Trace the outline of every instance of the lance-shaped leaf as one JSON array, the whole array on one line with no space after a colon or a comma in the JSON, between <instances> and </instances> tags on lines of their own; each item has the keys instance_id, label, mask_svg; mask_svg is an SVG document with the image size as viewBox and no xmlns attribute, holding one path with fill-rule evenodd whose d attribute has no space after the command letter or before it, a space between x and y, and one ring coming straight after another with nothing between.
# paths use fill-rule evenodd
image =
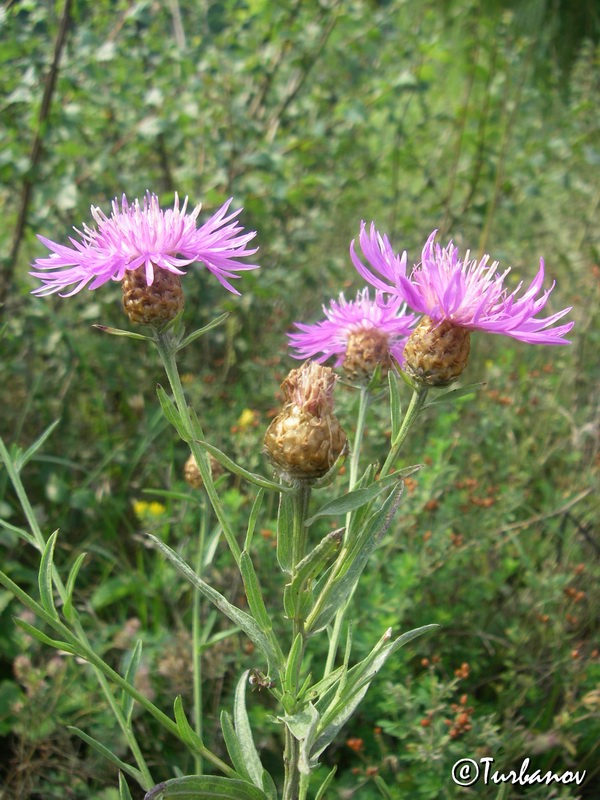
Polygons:
<instances>
[{"instance_id":1,"label":"lance-shaped leaf","mask_svg":"<svg viewBox=\"0 0 600 800\"><path fill-rule=\"evenodd\" d=\"M77 557L70 570L66 585L66 594L63 609L63 613L68 622L73 622L76 613L73 604L73 594L77 577L87 553L82 552Z\"/></svg>"},{"instance_id":2,"label":"lance-shaped leaf","mask_svg":"<svg viewBox=\"0 0 600 800\"><path fill-rule=\"evenodd\" d=\"M249 606L253 616L256 621L267 636L271 634L272 628L272 622L265 605L262 593L251 558L247 551L242 551L239 566Z\"/></svg>"},{"instance_id":3,"label":"lance-shaped leaf","mask_svg":"<svg viewBox=\"0 0 600 800\"><path fill-rule=\"evenodd\" d=\"M329 773L319 788L315 796L315 800L325 800L325 793L331 784L335 775L337 770L337 766L334 766Z\"/></svg>"},{"instance_id":4,"label":"lance-shaped leaf","mask_svg":"<svg viewBox=\"0 0 600 800\"><path fill-rule=\"evenodd\" d=\"M298 765L298 769L301 774L308 775L312 768L310 762L310 754L315 744L320 718L318 711L312 703L309 703L306 708L293 715L280 718L286 725L292 734L300 743L300 751Z\"/></svg>"},{"instance_id":5,"label":"lance-shaped leaf","mask_svg":"<svg viewBox=\"0 0 600 800\"><path fill-rule=\"evenodd\" d=\"M142 652L142 641L140 638L137 642L126 663L126 669L124 677L127 682L131 685L135 685L135 677L138 670ZM130 724L134 705L134 700L132 696L123 690L122 694L121 703L124 715L128 723Z\"/></svg>"},{"instance_id":6,"label":"lance-shaped leaf","mask_svg":"<svg viewBox=\"0 0 600 800\"><path fill-rule=\"evenodd\" d=\"M245 671L237 684L234 701L234 718L235 732L241 748L244 760L252 781L255 785L262 788L263 782L263 767L254 743L245 703L246 687L248 683L249 671Z\"/></svg>"},{"instance_id":7,"label":"lance-shaped leaf","mask_svg":"<svg viewBox=\"0 0 600 800\"><path fill-rule=\"evenodd\" d=\"M224 453L217 448L203 440L198 439L197 442L223 466L229 471L242 477L251 483L277 492L290 493L293 489L282 484L274 482L254 473L249 472L237 464Z\"/></svg>"},{"instance_id":8,"label":"lance-shaped leaf","mask_svg":"<svg viewBox=\"0 0 600 800\"><path fill-rule=\"evenodd\" d=\"M179 412L175 404L167 394L163 387L159 384L157 387L157 394L161 407L166 418L175 429L182 440L189 442L191 438L187 430Z\"/></svg>"},{"instance_id":9,"label":"lance-shaped leaf","mask_svg":"<svg viewBox=\"0 0 600 800\"><path fill-rule=\"evenodd\" d=\"M300 672L304 648L303 645L304 643L302 634L298 633L294 640L287 659L282 689L289 694L292 694L298 676Z\"/></svg>"},{"instance_id":10,"label":"lance-shaped leaf","mask_svg":"<svg viewBox=\"0 0 600 800\"><path fill-rule=\"evenodd\" d=\"M249 516L246 535L244 543L244 550L249 551L250 549L258 517L261 509L264 496L265 493L263 488L259 488Z\"/></svg>"},{"instance_id":11,"label":"lance-shaped leaf","mask_svg":"<svg viewBox=\"0 0 600 800\"><path fill-rule=\"evenodd\" d=\"M308 582L321 572L330 561L338 549L342 539L343 529L339 529L328 534L322 540L306 557L299 562L291 582L285 587L284 598L284 606L286 614L289 619L297 618Z\"/></svg>"},{"instance_id":12,"label":"lance-shaped leaf","mask_svg":"<svg viewBox=\"0 0 600 800\"><path fill-rule=\"evenodd\" d=\"M394 488L379 511L373 514L353 541L347 543L342 549L323 588L306 620L305 630L311 636L326 627L349 596L363 571L370 556L379 544L391 522L400 502L403 485L400 483Z\"/></svg>"},{"instance_id":13,"label":"lance-shaped leaf","mask_svg":"<svg viewBox=\"0 0 600 800\"><path fill-rule=\"evenodd\" d=\"M63 641L53 639L29 623L22 619L18 618L14 618L15 624L31 636L46 645L73 654L78 655L85 659L85 656L75 647L70 643Z\"/></svg>"},{"instance_id":14,"label":"lance-shaped leaf","mask_svg":"<svg viewBox=\"0 0 600 800\"><path fill-rule=\"evenodd\" d=\"M452 402L460 398L475 394L485 386L485 382L481 382L450 390L443 393L434 395L433 399L432 399L423 406L423 410L432 406L447 402Z\"/></svg>"},{"instance_id":15,"label":"lance-shaped leaf","mask_svg":"<svg viewBox=\"0 0 600 800\"><path fill-rule=\"evenodd\" d=\"M203 743L201 739L191 726L184 711L182 698L179 695L174 702L174 713L175 719L179 733L183 742L187 744L193 751L200 751L203 747Z\"/></svg>"},{"instance_id":16,"label":"lance-shaped leaf","mask_svg":"<svg viewBox=\"0 0 600 800\"><path fill-rule=\"evenodd\" d=\"M198 576L184 560L173 550L153 535L149 534L149 536L169 559L183 576L194 586L223 613L240 628L261 651L267 660L269 671L273 668L279 667L282 661L281 651L276 642L274 635L267 636L253 617L232 604L222 595Z\"/></svg>"},{"instance_id":17,"label":"lance-shaped leaf","mask_svg":"<svg viewBox=\"0 0 600 800\"><path fill-rule=\"evenodd\" d=\"M117 336L140 340L153 341L151 337L137 333L121 329L111 327L99 324L95 324L91 326L97 329L101 332Z\"/></svg>"},{"instance_id":18,"label":"lance-shaped leaf","mask_svg":"<svg viewBox=\"0 0 600 800\"><path fill-rule=\"evenodd\" d=\"M57 419L39 436L37 440L33 443L24 451L18 454L14 459L14 465L17 472L20 472L22 469L41 447L53 432L61 420Z\"/></svg>"},{"instance_id":19,"label":"lance-shaped leaf","mask_svg":"<svg viewBox=\"0 0 600 800\"><path fill-rule=\"evenodd\" d=\"M34 536L20 527L14 525L6 520L0 518L0 525L7 530L12 532L16 534L19 538L31 545L35 547L38 545Z\"/></svg>"},{"instance_id":20,"label":"lance-shaped leaf","mask_svg":"<svg viewBox=\"0 0 600 800\"><path fill-rule=\"evenodd\" d=\"M366 658L349 670L341 687L325 709L320 709L321 703L317 703L317 708L320 712L321 719L310 757L311 768L315 767L319 757L337 735L340 729L352 715L366 693L372 681L391 655L404 645L416 638L439 627L434 623L407 632L391 641L391 628L386 632Z\"/></svg>"},{"instance_id":21,"label":"lance-shaped leaf","mask_svg":"<svg viewBox=\"0 0 600 800\"><path fill-rule=\"evenodd\" d=\"M220 721L223 738L229 757L234 768L241 778L250 783L254 783L247 766L244 756L243 750L236 733L231 716L226 710L221 710Z\"/></svg>"},{"instance_id":22,"label":"lance-shaped leaf","mask_svg":"<svg viewBox=\"0 0 600 800\"><path fill-rule=\"evenodd\" d=\"M58 619L58 614L55 607L53 589L53 562L54 552L58 531L55 531L49 538L43 551L39 567L38 580L41 604L45 611L56 619Z\"/></svg>"},{"instance_id":23,"label":"lance-shaped leaf","mask_svg":"<svg viewBox=\"0 0 600 800\"><path fill-rule=\"evenodd\" d=\"M209 332L209 331L223 323L229 315L229 311L224 313L205 326L191 333L181 341L176 350L180 351L192 342Z\"/></svg>"},{"instance_id":24,"label":"lance-shaped leaf","mask_svg":"<svg viewBox=\"0 0 600 800\"><path fill-rule=\"evenodd\" d=\"M325 504L318 511L305 521L305 526L311 526L319 517L345 514L370 503L381 494L396 484L401 477L405 477L419 470L422 465L415 465L405 469L401 473L397 472L371 484L367 487L354 490Z\"/></svg>"},{"instance_id":25,"label":"lance-shaped leaf","mask_svg":"<svg viewBox=\"0 0 600 800\"><path fill-rule=\"evenodd\" d=\"M245 781L216 776L201 776L193 775L169 780L159 784L152 789L145 795L144 800L268 800L267 795L260 789Z\"/></svg>"},{"instance_id":26,"label":"lance-shaped leaf","mask_svg":"<svg viewBox=\"0 0 600 800\"><path fill-rule=\"evenodd\" d=\"M119 772L119 800L132 800L131 794L127 783L122 773L123 772Z\"/></svg>"},{"instance_id":27,"label":"lance-shaped leaf","mask_svg":"<svg viewBox=\"0 0 600 800\"><path fill-rule=\"evenodd\" d=\"M124 772L143 785L144 778L141 772L136 768L125 763L108 748L104 745L77 727L71 726L67 726L69 730L75 734L85 742L93 749L119 768L123 772Z\"/></svg>"}]
</instances>

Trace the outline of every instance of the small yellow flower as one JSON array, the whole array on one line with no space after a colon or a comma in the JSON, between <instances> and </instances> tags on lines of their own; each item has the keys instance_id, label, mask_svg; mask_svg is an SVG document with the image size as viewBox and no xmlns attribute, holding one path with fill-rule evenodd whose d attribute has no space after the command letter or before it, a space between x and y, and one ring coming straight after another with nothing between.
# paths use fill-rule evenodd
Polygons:
<instances>
[{"instance_id":1,"label":"small yellow flower","mask_svg":"<svg viewBox=\"0 0 600 800\"><path fill-rule=\"evenodd\" d=\"M134 512L138 518L142 520L153 516L154 518L162 516L166 511L166 507L158 501L147 502L142 500L135 500L133 503Z\"/></svg>"},{"instance_id":2,"label":"small yellow flower","mask_svg":"<svg viewBox=\"0 0 600 800\"><path fill-rule=\"evenodd\" d=\"M144 517L147 511L149 505L146 501L140 500L133 501L133 506L134 512L138 518Z\"/></svg>"},{"instance_id":3,"label":"small yellow flower","mask_svg":"<svg viewBox=\"0 0 600 800\"><path fill-rule=\"evenodd\" d=\"M252 426L255 422L256 412L250 409L246 408L242 412L238 420L238 424L239 428L243 430Z\"/></svg>"},{"instance_id":4,"label":"small yellow flower","mask_svg":"<svg viewBox=\"0 0 600 800\"><path fill-rule=\"evenodd\" d=\"M148 511L149 515L156 517L161 516L166 513L166 507L158 501L152 501L148 507Z\"/></svg>"}]
</instances>

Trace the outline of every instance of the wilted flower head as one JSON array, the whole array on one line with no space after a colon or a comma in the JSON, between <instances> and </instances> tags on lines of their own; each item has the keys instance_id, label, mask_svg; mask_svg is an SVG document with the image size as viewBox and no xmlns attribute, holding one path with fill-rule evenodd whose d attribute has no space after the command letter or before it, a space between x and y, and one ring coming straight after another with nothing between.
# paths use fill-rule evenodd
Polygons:
<instances>
[{"instance_id":1,"label":"wilted flower head","mask_svg":"<svg viewBox=\"0 0 600 800\"><path fill-rule=\"evenodd\" d=\"M285 403L280 413L274 418L266 432L264 442L266 452L273 464L288 478L310 482L326 474L346 448L347 437L333 411L333 393L336 377L332 370L315 362L306 362L298 369L291 370L281 386L285 397Z\"/></svg>"},{"instance_id":2,"label":"wilted flower head","mask_svg":"<svg viewBox=\"0 0 600 800\"><path fill-rule=\"evenodd\" d=\"M369 379L378 363L385 375L391 364L390 356L402 364L404 346L416 319L414 315L406 314L406 306L400 298L395 297L384 300L382 292L376 291L376 300L370 300L368 288L357 292L356 300L347 301L342 292L338 301L332 300L329 306L322 306L326 319L311 325L296 322L295 327L300 331L288 334L294 358L314 358L319 364L335 355L335 366L342 365L351 379Z\"/></svg>"},{"instance_id":3,"label":"wilted flower head","mask_svg":"<svg viewBox=\"0 0 600 800\"><path fill-rule=\"evenodd\" d=\"M423 249L421 263L414 268L410 277L406 276L405 261L394 256L387 247L366 247L363 243L367 238L363 222L361 229L360 242L366 257L375 273L363 265L354 252L354 242L351 246L352 261L362 276L378 288L401 297L414 310L430 317L435 323L448 322L453 326L505 335L533 344L569 344L564 337L573 326L573 322L550 328L572 309L567 308L545 318L535 317L544 308L554 285L541 293L544 278L544 260L540 259L540 268L529 287L518 296L523 286L522 282L509 294L503 283L511 268L499 274L497 261L491 262L489 254L471 261L469 250L461 260L457 249L451 242L444 248L434 242L436 231L431 234ZM371 225L370 242L375 237L384 242Z\"/></svg>"},{"instance_id":4,"label":"wilted flower head","mask_svg":"<svg viewBox=\"0 0 600 800\"><path fill-rule=\"evenodd\" d=\"M43 295L66 291L65 296L73 295L86 287L96 289L110 280L122 281L128 272L141 270L146 286L152 286L159 269L177 276L185 274L181 268L200 261L231 292L239 294L228 281L238 277L237 271L253 269L258 265L238 263L238 259L254 254L256 249L246 249L255 232L245 232L235 219L242 209L228 213L231 198L199 228L196 223L202 205L187 213L187 196L181 208L176 194L173 209L161 210L157 195L147 193L142 204L136 199L131 206L124 194L120 206L116 198L112 204L112 213L109 218L97 206L90 209L97 227L83 225L83 231L76 230L81 240L70 237L71 247L56 243L42 236L37 237L52 252L49 257L35 260L36 270L29 273L42 281L42 285L34 290L34 294Z\"/></svg>"}]
</instances>

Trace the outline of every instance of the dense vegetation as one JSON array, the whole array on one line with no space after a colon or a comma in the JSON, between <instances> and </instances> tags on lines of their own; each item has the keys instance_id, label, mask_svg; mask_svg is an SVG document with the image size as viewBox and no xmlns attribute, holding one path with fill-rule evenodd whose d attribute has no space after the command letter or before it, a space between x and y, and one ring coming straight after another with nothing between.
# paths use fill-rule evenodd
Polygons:
<instances>
[{"instance_id":1,"label":"dense vegetation","mask_svg":"<svg viewBox=\"0 0 600 800\"><path fill-rule=\"evenodd\" d=\"M541 770L587 769L585 789L561 788L554 798L597 797L600 784L600 536L597 529L599 288L599 23L592 4L565 4L422 0L160 2L148 0L55 5L24 0L0 10L3 99L0 157L3 328L0 433L6 443L26 448L57 418L61 422L22 476L44 530L61 529L56 560L66 571L81 550L89 554L78 580L77 598L97 650L119 666L140 631L145 655L137 678L162 707L190 693L189 588L145 542L143 531L155 531L186 555L193 554L196 532L206 515L204 500L182 480L186 450L164 421L154 389L164 378L153 351L91 330L93 322L124 327L118 285L71 297L32 298L28 264L44 254L35 233L63 242L95 204L108 212L112 197L155 191L168 206L176 192L210 212L232 195L247 228L257 229L261 269L238 281L242 297L229 296L207 272L193 269L185 279L186 323L192 329L229 310L228 322L184 351L185 391L214 443L252 470L270 474L260 450L281 381L292 365L284 335L294 320L315 321L328 298L362 286L347 254L361 220L374 221L413 262L432 229L475 253L489 252L519 280L530 280L543 254L553 311L572 304L575 323L570 347L537 348L497 336L475 335L466 383L486 382L479 394L430 411L411 435L406 463L426 464L409 484L397 521L374 556L354 602L356 651L367 648L373 632L439 622L443 632L413 643L392 660L325 760L338 764L338 797L380 798L372 778L382 775L394 799L460 797L449 776L456 759L491 754L506 770L529 755ZM11 621L24 612L9 592L0 591L0 773L5 798L113 798L117 772L66 729L72 724L124 749L90 673L23 634ZM218 708L228 705L240 671L256 665L246 639L206 610L203 662L205 736L218 750ZM0 474L2 570L35 592L37 556L9 528L25 524L5 470ZM161 780L193 768L142 713L137 722L150 761ZM269 694L256 692L250 709L265 762L276 771L279 729L270 719ZM272 568L274 505L261 516L257 556L274 594L281 591ZM224 502L233 518L246 519L253 499L244 483L223 477ZM368 418L370 457L378 459L390 422L384 397ZM241 588L223 548L209 566L212 582L235 599ZM340 386L338 414L351 427L357 397ZM517 787L493 787L485 797L518 797ZM548 798L548 787L527 787L527 798Z\"/></svg>"}]
</instances>

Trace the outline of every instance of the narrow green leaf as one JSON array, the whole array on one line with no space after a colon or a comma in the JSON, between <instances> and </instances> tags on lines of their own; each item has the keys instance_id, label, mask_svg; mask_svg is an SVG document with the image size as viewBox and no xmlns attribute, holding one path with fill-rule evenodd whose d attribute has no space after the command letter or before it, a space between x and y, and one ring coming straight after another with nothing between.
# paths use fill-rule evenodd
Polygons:
<instances>
[{"instance_id":1,"label":"narrow green leaf","mask_svg":"<svg viewBox=\"0 0 600 800\"><path fill-rule=\"evenodd\" d=\"M249 551L250 549L257 521L262 505L263 498L265 493L263 488L260 488L257 494L250 513L244 545L244 550Z\"/></svg>"},{"instance_id":2,"label":"narrow green leaf","mask_svg":"<svg viewBox=\"0 0 600 800\"><path fill-rule=\"evenodd\" d=\"M413 391L418 391L419 389L418 385L415 382L407 373L402 370L399 370L398 373L403 382L407 384Z\"/></svg>"},{"instance_id":3,"label":"narrow green leaf","mask_svg":"<svg viewBox=\"0 0 600 800\"><path fill-rule=\"evenodd\" d=\"M329 577L306 620L305 631L311 636L328 625L337 611L347 599L363 571L370 556L379 544L388 528L399 505L403 487L401 482L390 494L379 511L373 514L366 523L362 532L349 544L343 547L335 562Z\"/></svg>"},{"instance_id":4,"label":"narrow green leaf","mask_svg":"<svg viewBox=\"0 0 600 800\"><path fill-rule=\"evenodd\" d=\"M190 724L185 713L181 696L177 696L174 702L174 715L178 730L184 742L194 751L200 751L203 747L203 742Z\"/></svg>"},{"instance_id":5,"label":"narrow green leaf","mask_svg":"<svg viewBox=\"0 0 600 800\"><path fill-rule=\"evenodd\" d=\"M327 487L334 481L345 462L349 451L348 443L346 443L343 449L332 466L324 476L315 481L312 487L314 489L318 489Z\"/></svg>"},{"instance_id":6,"label":"narrow green leaf","mask_svg":"<svg viewBox=\"0 0 600 800\"><path fill-rule=\"evenodd\" d=\"M283 661L283 657L279 646L274 647L272 638L266 636L256 621L248 614L230 603L226 598L200 578L178 554L154 536L148 533L150 538L176 567L182 575L248 636L261 651L267 660L269 667L278 668Z\"/></svg>"},{"instance_id":7,"label":"narrow green leaf","mask_svg":"<svg viewBox=\"0 0 600 800\"><path fill-rule=\"evenodd\" d=\"M398 482L399 476L395 473L373 483L367 487L354 490L325 504L312 516L305 521L305 526L310 526L319 518L325 516L342 515L361 507L375 499L385 491Z\"/></svg>"},{"instance_id":8,"label":"narrow green leaf","mask_svg":"<svg viewBox=\"0 0 600 800\"><path fill-rule=\"evenodd\" d=\"M296 585L301 586L307 581L317 576L329 562L332 556L338 549L343 537L343 529L338 529L326 535L314 549L298 563L292 584L292 587Z\"/></svg>"},{"instance_id":9,"label":"narrow green leaf","mask_svg":"<svg viewBox=\"0 0 600 800\"><path fill-rule=\"evenodd\" d=\"M54 621L54 618L45 611L39 603L38 603L14 582L4 573L0 570L0 583L14 595L28 608L38 617L48 622Z\"/></svg>"},{"instance_id":10,"label":"narrow green leaf","mask_svg":"<svg viewBox=\"0 0 600 800\"><path fill-rule=\"evenodd\" d=\"M107 326L99 324L93 324L92 327L97 329L101 332L117 336L140 340L153 341L151 337L137 333Z\"/></svg>"},{"instance_id":11,"label":"narrow green leaf","mask_svg":"<svg viewBox=\"0 0 600 800\"><path fill-rule=\"evenodd\" d=\"M70 570L66 585L66 596L63 608L63 613L66 619L70 622L72 622L74 617L73 594L77 577L87 553L83 552L76 558Z\"/></svg>"},{"instance_id":12,"label":"narrow green leaf","mask_svg":"<svg viewBox=\"0 0 600 800\"><path fill-rule=\"evenodd\" d=\"M34 443L14 460L16 470L20 472L22 469L45 442L56 428L61 419L57 419L42 433Z\"/></svg>"},{"instance_id":13,"label":"narrow green leaf","mask_svg":"<svg viewBox=\"0 0 600 800\"><path fill-rule=\"evenodd\" d=\"M181 439L187 442L190 442L190 437L186 430L180 415L174 403L160 384L157 387L157 394L161 407L166 418L169 422L176 430Z\"/></svg>"},{"instance_id":14,"label":"narrow green leaf","mask_svg":"<svg viewBox=\"0 0 600 800\"><path fill-rule=\"evenodd\" d=\"M124 677L127 682L131 685L135 685L135 678L141 658L142 650L142 641L141 639L136 642L136 644L130 655ZM121 702L123 713L128 723L131 721L134 704L134 698L123 690Z\"/></svg>"},{"instance_id":15,"label":"narrow green leaf","mask_svg":"<svg viewBox=\"0 0 600 800\"><path fill-rule=\"evenodd\" d=\"M20 538L24 541L33 546L36 547L37 545L35 537L31 534L23 529L3 519L0 519L0 523L5 529L14 533Z\"/></svg>"},{"instance_id":16,"label":"narrow green leaf","mask_svg":"<svg viewBox=\"0 0 600 800\"><path fill-rule=\"evenodd\" d=\"M133 800L127 783L124 777L122 772L119 772L119 800Z\"/></svg>"},{"instance_id":17,"label":"narrow green leaf","mask_svg":"<svg viewBox=\"0 0 600 800\"><path fill-rule=\"evenodd\" d=\"M267 795L260 789L244 781L217 776L199 776L193 775L169 780L157 785L145 795L144 800L268 800Z\"/></svg>"},{"instance_id":18,"label":"narrow green leaf","mask_svg":"<svg viewBox=\"0 0 600 800\"><path fill-rule=\"evenodd\" d=\"M230 760L235 770L242 778L250 783L254 783L244 757L243 750L237 735L230 715L227 711L223 709L220 715L220 721L223 737Z\"/></svg>"},{"instance_id":19,"label":"narrow green leaf","mask_svg":"<svg viewBox=\"0 0 600 800\"><path fill-rule=\"evenodd\" d=\"M391 435L391 442L395 441L400 430L402 421L401 400L397 378L391 369L388 374L388 379L390 398Z\"/></svg>"},{"instance_id":20,"label":"narrow green leaf","mask_svg":"<svg viewBox=\"0 0 600 800\"><path fill-rule=\"evenodd\" d=\"M265 605L259 583L249 554L245 550L241 553L239 566L249 606L254 618L265 634L269 634L272 630L272 622Z\"/></svg>"},{"instance_id":21,"label":"narrow green leaf","mask_svg":"<svg viewBox=\"0 0 600 800\"><path fill-rule=\"evenodd\" d=\"M319 788L315 796L315 800L323 800L325 797L325 793L331 784L335 775L337 770L337 766L334 766L329 773Z\"/></svg>"},{"instance_id":22,"label":"narrow green leaf","mask_svg":"<svg viewBox=\"0 0 600 800\"><path fill-rule=\"evenodd\" d=\"M286 615L290 620L305 616L312 604L313 592L310 582L317 574L323 570L338 549L343 537L343 528L328 534L297 566L297 570L291 582L284 587L284 607Z\"/></svg>"},{"instance_id":23,"label":"narrow green leaf","mask_svg":"<svg viewBox=\"0 0 600 800\"><path fill-rule=\"evenodd\" d=\"M235 731L242 750L244 760L252 781L257 787L262 788L263 767L254 743L245 703L246 687L248 683L249 671L245 671L241 677L237 685L234 700L234 717Z\"/></svg>"},{"instance_id":24,"label":"narrow green leaf","mask_svg":"<svg viewBox=\"0 0 600 800\"><path fill-rule=\"evenodd\" d=\"M304 647L303 646L303 637L301 633L298 633L295 638L286 663L283 690L288 693L292 694L300 671Z\"/></svg>"},{"instance_id":25,"label":"narrow green leaf","mask_svg":"<svg viewBox=\"0 0 600 800\"><path fill-rule=\"evenodd\" d=\"M80 655L72 645L64 641L52 639L37 628L20 618L13 618L14 622L16 625L34 638L46 645L59 650L63 650L72 654Z\"/></svg>"},{"instance_id":26,"label":"narrow green leaf","mask_svg":"<svg viewBox=\"0 0 600 800\"><path fill-rule=\"evenodd\" d=\"M38 576L38 582L41 604L45 611L56 619L58 619L58 614L55 607L53 589L53 559L58 531L57 529L49 538L43 551L40 562L40 566Z\"/></svg>"},{"instance_id":27,"label":"narrow green leaf","mask_svg":"<svg viewBox=\"0 0 600 800\"><path fill-rule=\"evenodd\" d=\"M125 763L110 750L98 741L80 729L74 726L67 726L69 731L77 735L93 749L107 759L112 763L139 783L143 785L144 778L141 772L136 768Z\"/></svg>"},{"instance_id":28,"label":"narrow green leaf","mask_svg":"<svg viewBox=\"0 0 600 800\"><path fill-rule=\"evenodd\" d=\"M223 466L229 471L260 487L282 493L291 493L291 488L279 483L274 482L254 473L249 472L237 464L224 453L217 448L205 441L198 439L197 442Z\"/></svg>"},{"instance_id":29,"label":"narrow green leaf","mask_svg":"<svg viewBox=\"0 0 600 800\"><path fill-rule=\"evenodd\" d=\"M452 402L462 397L473 395L486 386L486 382L480 382L463 387L451 390L435 396L427 403L423 407L423 409L442 403L448 402Z\"/></svg>"},{"instance_id":30,"label":"narrow green leaf","mask_svg":"<svg viewBox=\"0 0 600 800\"><path fill-rule=\"evenodd\" d=\"M278 795L277 788L273 779L269 773L265 770L263 770L262 779L262 787L268 799L269 800L278 800Z\"/></svg>"},{"instance_id":31,"label":"narrow green leaf","mask_svg":"<svg viewBox=\"0 0 600 800\"><path fill-rule=\"evenodd\" d=\"M315 767L319 757L337 735L340 729L352 715L362 700L374 678L392 654L403 645L414 639L439 627L435 624L423 626L403 634L390 642L391 628L387 631L371 651L368 656L346 673L346 679L341 690L337 692L335 697L326 710L321 712L321 723L310 756L311 766Z\"/></svg>"},{"instance_id":32,"label":"narrow green leaf","mask_svg":"<svg viewBox=\"0 0 600 800\"><path fill-rule=\"evenodd\" d=\"M312 767L310 758L310 754L315 742L317 734L320 716L315 706L309 703L303 710L291 716L285 716L281 718L292 734L300 743L300 754L298 764L298 769L301 774L309 775Z\"/></svg>"},{"instance_id":33,"label":"narrow green leaf","mask_svg":"<svg viewBox=\"0 0 600 800\"><path fill-rule=\"evenodd\" d=\"M282 494L280 498L277 527L277 557L280 568L283 572L291 573L293 565L293 537L294 533L293 518L293 501L290 495L286 494Z\"/></svg>"},{"instance_id":34,"label":"narrow green leaf","mask_svg":"<svg viewBox=\"0 0 600 800\"><path fill-rule=\"evenodd\" d=\"M381 794L385 800L393 800L393 796L390 790L385 782L381 776L377 775L374 779L375 783Z\"/></svg>"},{"instance_id":35,"label":"narrow green leaf","mask_svg":"<svg viewBox=\"0 0 600 800\"><path fill-rule=\"evenodd\" d=\"M191 333L181 341L177 349L178 352L194 341L216 327L222 324L226 320L229 315L229 311L224 313L205 326Z\"/></svg>"}]
</instances>

